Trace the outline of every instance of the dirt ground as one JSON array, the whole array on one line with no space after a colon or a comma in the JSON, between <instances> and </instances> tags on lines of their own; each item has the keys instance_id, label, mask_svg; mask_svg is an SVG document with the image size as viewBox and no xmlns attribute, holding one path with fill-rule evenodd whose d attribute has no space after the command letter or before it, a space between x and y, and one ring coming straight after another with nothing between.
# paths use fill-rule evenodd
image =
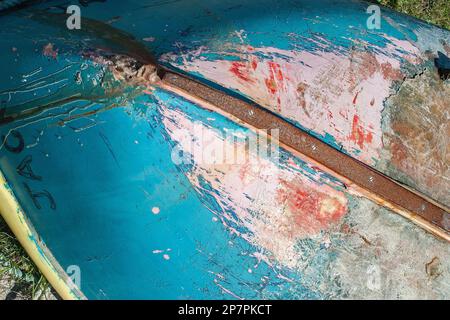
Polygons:
<instances>
[{"instance_id":1,"label":"dirt ground","mask_svg":"<svg viewBox=\"0 0 450 320\"><path fill-rule=\"evenodd\" d=\"M22 291L20 287L16 286L15 281L13 280L9 277L5 276L1 276L0 281L0 300L25 300L29 297L27 297L20 291Z\"/></svg>"},{"instance_id":2,"label":"dirt ground","mask_svg":"<svg viewBox=\"0 0 450 320\"><path fill-rule=\"evenodd\" d=\"M52 289L42 276L14 236L0 215L0 300L19 300L40 299L52 300L56 299L56 294L52 293Z\"/></svg>"}]
</instances>

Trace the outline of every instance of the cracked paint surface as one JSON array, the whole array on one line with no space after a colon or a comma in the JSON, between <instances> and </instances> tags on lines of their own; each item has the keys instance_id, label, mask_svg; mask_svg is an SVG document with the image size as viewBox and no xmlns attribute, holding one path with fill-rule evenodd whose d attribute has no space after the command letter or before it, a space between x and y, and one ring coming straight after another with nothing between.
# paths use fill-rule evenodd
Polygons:
<instances>
[{"instance_id":1,"label":"cracked paint surface","mask_svg":"<svg viewBox=\"0 0 450 320\"><path fill-rule=\"evenodd\" d=\"M440 115L446 115L446 83L435 78L435 68L413 78L419 66L429 66L422 52L444 50L440 41L448 33L426 25L408 31L408 25L419 26L417 21L393 15L382 34L366 34L356 42L354 34L365 21L365 8L359 1L339 9L350 17L343 25L331 9L322 9L310 2L294 1L288 5L270 1L249 2L247 6L235 6L234 1L214 1L201 11L191 4L142 2L140 6L153 5L150 10L131 10L125 2L115 2L105 11L103 3L90 4L82 14L105 22L120 15L106 27L93 23L85 25L87 32L59 37L60 28L43 16L20 28L2 28L1 46L12 49L0 63L11 79L1 82L0 167L26 215L63 268L78 264L82 271L81 289L88 298L223 299L406 298L448 298L450 282L450 247L397 215L348 190L342 182L281 148L274 159L246 149L245 135L255 136L249 129L165 91L131 81L126 77L140 66L124 54L143 56L141 44L165 63L237 91L293 121L334 146L396 177L403 174L418 189L429 190L445 202L444 180L447 175L440 136L414 135L419 128L447 129ZM195 150L219 150L227 154L233 149L244 155L242 163L230 164L204 160ZM112 42L95 40L99 30L110 30L111 24L144 40L139 45L120 33ZM266 18L267 24L241 18L256 6L261 10L256 16ZM173 161L173 153L184 150L190 161L178 164ZM6 25L14 25L29 17L1 16ZM441 174L425 176L414 174L429 166ZM424 158L413 149L427 148L424 139L429 145L431 157ZM431 29L436 36L436 41L422 37ZM407 115L418 109L428 117ZM39 30L40 36L30 34L28 28ZM276 31L268 32L258 30L263 26ZM80 48L72 45L82 38ZM412 157L417 167L409 166Z\"/></svg>"}]
</instances>

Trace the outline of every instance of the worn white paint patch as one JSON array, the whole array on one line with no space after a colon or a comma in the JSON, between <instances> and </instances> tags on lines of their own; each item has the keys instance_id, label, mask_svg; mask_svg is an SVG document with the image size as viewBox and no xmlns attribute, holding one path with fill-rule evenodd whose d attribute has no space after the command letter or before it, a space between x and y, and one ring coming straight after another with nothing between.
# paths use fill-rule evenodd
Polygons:
<instances>
[{"instance_id":1,"label":"worn white paint patch","mask_svg":"<svg viewBox=\"0 0 450 320\"><path fill-rule=\"evenodd\" d=\"M340 228L342 233L336 234L331 249L337 251L338 258L329 267L330 277L335 277L347 284L348 298L377 299L448 299L450 292L450 248L446 242L435 237L401 217L360 197L351 207L349 213L345 218L344 228ZM439 260L433 273L427 272L427 266L435 257ZM337 244L340 238L345 240ZM379 280L372 278L379 276Z\"/></svg>"},{"instance_id":2,"label":"worn white paint patch","mask_svg":"<svg viewBox=\"0 0 450 320\"><path fill-rule=\"evenodd\" d=\"M151 209L152 213L156 215L160 213L160 208L158 207L154 207Z\"/></svg>"}]
</instances>

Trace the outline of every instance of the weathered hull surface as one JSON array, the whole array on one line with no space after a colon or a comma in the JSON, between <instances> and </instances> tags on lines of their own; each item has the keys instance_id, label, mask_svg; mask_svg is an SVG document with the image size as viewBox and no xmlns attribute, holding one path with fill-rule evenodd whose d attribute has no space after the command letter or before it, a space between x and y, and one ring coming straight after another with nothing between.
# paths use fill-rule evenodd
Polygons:
<instances>
[{"instance_id":1,"label":"weathered hull surface","mask_svg":"<svg viewBox=\"0 0 450 320\"><path fill-rule=\"evenodd\" d=\"M82 8L82 30L66 30L64 9L57 0L0 16L0 47L5 53L0 63L4 75L0 84L0 169L4 176L0 210L31 255L64 297L100 299L129 298L187 299L450 298L450 245L375 203L316 166L283 148L269 156L245 147L247 138L256 137L251 128L159 87L137 85L121 78L121 72L110 67L120 53L141 60L157 59L160 63L252 100L344 152L446 205L450 204L448 145L449 83L439 77L440 62L449 54L450 32L383 10L381 30L366 29L367 3L330 1L250 1L243 5L236 1L141 1L137 3L122 1L92 2ZM240 161L209 161L212 155L203 150L214 150L220 145L225 155L239 155ZM66 285L64 270L75 270L82 270L79 288Z\"/></svg>"}]
</instances>

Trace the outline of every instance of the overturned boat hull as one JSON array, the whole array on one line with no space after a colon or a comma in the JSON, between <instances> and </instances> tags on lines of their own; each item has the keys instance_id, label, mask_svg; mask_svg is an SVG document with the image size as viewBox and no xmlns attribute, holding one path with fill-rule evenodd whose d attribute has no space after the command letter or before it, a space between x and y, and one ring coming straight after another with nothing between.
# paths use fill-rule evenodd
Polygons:
<instances>
[{"instance_id":1,"label":"overturned boat hull","mask_svg":"<svg viewBox=\"0 0 450 320\"><path fill-rule=\"evenodd\" d=\"M81 29L67 30L64 2L39 3L1 15L1 48L7 53L0 63L5 75L0 85L0 167L2 174L0 212L35 262L63 298L116 299L266 299L374 298L448 298L449 275L448 212L449 199L447 146L449 82L441 77L450 44L450 32L383 9L380 29L367 29L367 2L253 1L243 4L229 0L212 2L142 1L137 4L123 1L87 2L81 9ZM444 212L431 225L439 229L438 237L401 216L401 210L348 181L333 170L285 144L275 130L267 130L240 119L189 92L175 90L145 66L158 65L269 112L332 148L399 182Z\"/></svg>"}]
</instances>

